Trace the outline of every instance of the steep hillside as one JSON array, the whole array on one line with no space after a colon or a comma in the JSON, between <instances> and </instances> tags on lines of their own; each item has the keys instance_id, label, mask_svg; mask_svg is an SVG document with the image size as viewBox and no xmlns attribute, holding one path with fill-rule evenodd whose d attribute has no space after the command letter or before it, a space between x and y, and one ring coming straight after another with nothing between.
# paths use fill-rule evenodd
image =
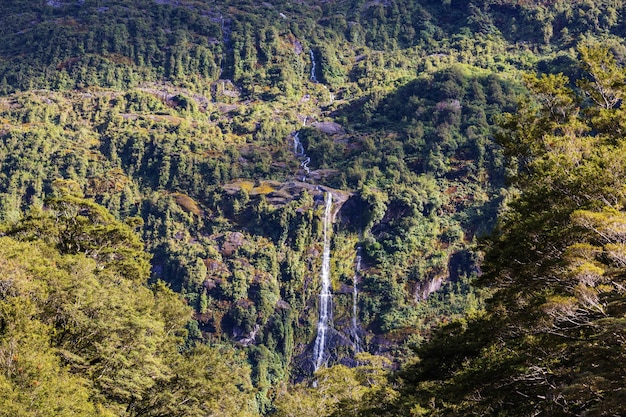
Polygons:
<instances>
[{"instance_id":1,"label":"steep hillside","mask_svg":"<svg viewBox=\"0 0 626 417\"><path fill-rule=\"evenodd\" d=\"M31 213L50 209L50 198L70 195L103 205L119 220L141 218L140 233L151 258L150 284L167 283L195 312L187 327L187 344L231 345L248 355L257 413L275 412L276 404L290 404L281 384L309 379L315 368L313 353L318 327L323 252L329 247L333 320L323 358L324 364L363 365L349 375L357 380L381 367L399 367L439 324L481 311L491 289L473 287L473 279L480 273L482 255L475 242L493 230L499 210L516 191L507 188L506 174L513 174L502 147L494 141L494 126L504 112L514 113L529 92L521 77L522 71L563 72L577 79L582 72L575 48L579 40L597 36L620 62L624 54L622 2L410 1L365 2L361 1L175 1L35 0L1 3L0 54L0 218L12 228ZM330 215L325 214L326 196L332 195Z\"/></svg>"},{"instance_id":2,"label":"steep hillside","mask_svg":"<svg viewBox=\"0 0 626 417\"><path fill-rule=\"evenodd\" d=\"M620 102L626 93L624 89L625 71L608 48L593 42L578 46L584 76L575 81L580 90L574 93L569 87L571 80L561 74L526 77L526 81L533 94L533 101L520 104L518 113L507 115L501 140L516 175L512 179L521 191L509 206L487 247L482 283L496 290L484 313L447 326L417 354L423 359L402 371L403 393L382 406L395 415L457 416L471 413L507 415L599 416L624 414L623 390L624 328L624 185L625 167L623 132L625 114Z\"/></svg>"}]
</instances>

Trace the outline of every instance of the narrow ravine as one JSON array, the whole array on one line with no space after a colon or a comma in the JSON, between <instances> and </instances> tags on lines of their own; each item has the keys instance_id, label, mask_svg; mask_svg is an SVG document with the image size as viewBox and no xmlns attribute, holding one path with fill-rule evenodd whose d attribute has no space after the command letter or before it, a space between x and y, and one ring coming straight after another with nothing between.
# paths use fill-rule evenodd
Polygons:
<instances>
[{"instance_id":1,"label":"narrow ravine","mask_svg":"<svg viewBox=\"0 0 626 417\"><path fill-rule=\"evenodd\" d=\"M323 233L324 243L321 274L321 289L319 297L319 319L317 329L317 336L315 342L313 355L314 361L314 368L316 372L325 362L326 358L325 354L327 341L327 334L331 328L332 314L332 300L330 274L330 229L332 226L331 220L332 204L332 194L328 191L325 196L325 208L323 222Z\"/></svg>"}]
</instances>

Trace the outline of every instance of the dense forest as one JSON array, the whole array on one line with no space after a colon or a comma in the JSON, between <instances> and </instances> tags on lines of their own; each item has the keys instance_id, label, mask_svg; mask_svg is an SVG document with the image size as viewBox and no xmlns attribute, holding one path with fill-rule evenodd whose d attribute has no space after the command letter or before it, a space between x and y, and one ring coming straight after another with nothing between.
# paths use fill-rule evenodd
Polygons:
<instances>
[{"instance_id":1,"label":"dense forest","mask_svg":"<svg viewBox=\"0 0 626 417\"><path fill-rule=\"evenodd\" d=\"M6 0L0 3L0 312L0 416L602 416L625 414L624 370L626 234L626 150L621 140L626 124L622 101L626 95L626 1L452 0L325 1L107 0Z\"/></svg>"}]
</instances>

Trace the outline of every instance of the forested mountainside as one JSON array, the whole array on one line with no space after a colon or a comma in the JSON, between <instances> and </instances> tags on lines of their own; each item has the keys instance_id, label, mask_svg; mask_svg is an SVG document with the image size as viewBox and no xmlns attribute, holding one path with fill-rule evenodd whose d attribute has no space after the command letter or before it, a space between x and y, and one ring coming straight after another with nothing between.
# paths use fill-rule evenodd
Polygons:
<instances>
[{"instance_id":1,"label":"forested mountainside","mask_svg":"<svg viewBox=\"0 0 626 417\"><path fill-rule=\"evenodd\" d=\"M626 4L622 1L406 0L373 1L43 0L4 0L0 5L0 170L0 415L15 416L275 416L623 415L624 345L624 124Z\"/></svg>"}]
</instances>

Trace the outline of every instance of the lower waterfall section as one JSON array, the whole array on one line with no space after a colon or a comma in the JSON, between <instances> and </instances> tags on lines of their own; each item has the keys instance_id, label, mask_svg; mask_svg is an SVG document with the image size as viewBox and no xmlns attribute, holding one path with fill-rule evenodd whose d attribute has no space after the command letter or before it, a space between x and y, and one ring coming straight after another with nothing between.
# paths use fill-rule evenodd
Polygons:
<instances>
[{"instance_id":1,"label":"lower waterfall section","mask_svg":"<svg viewBox=\"0 0 626 417\"><path fill-rule=\"evenodd\" d=\"M325 196L325 208L323 222L323 233L324 243L321 274L321 289L319 297L319 318L317 328L317 334L315 342L313 355L315 372L325 363L325 356L327 340L327 334L331 327L332 315L332 300L330 274L330 228L332 224L332 194L328 191Z\"/></svg>"}]
</instances>

